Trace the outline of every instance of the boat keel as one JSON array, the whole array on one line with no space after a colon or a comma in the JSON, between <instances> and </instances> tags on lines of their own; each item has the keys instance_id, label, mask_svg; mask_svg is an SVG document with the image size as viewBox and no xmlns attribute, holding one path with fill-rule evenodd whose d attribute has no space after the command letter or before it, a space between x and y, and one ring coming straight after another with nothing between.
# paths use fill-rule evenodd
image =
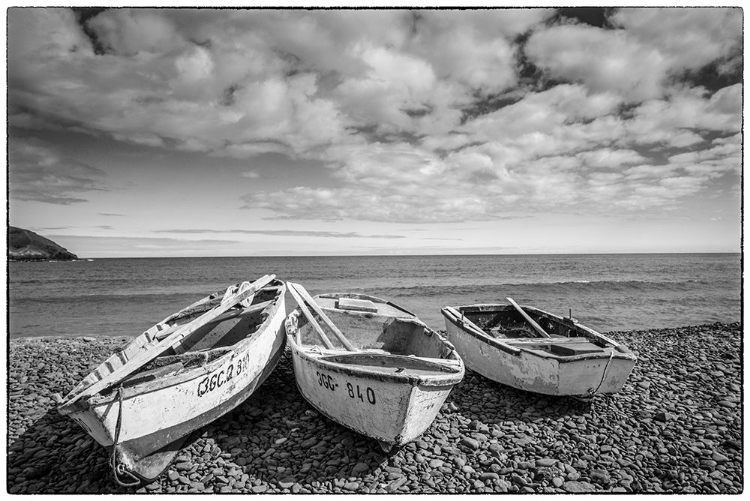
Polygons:
<instances>
[{"instance_id":1,"label":"boat keel","mask_svg":"<svg viewBox=\"0 0 750 501\"><path fill-rule=\"evenodd\" d=\"M118 484L125 486L133 486L152 482L166 470L191 435L190 434L180 438L151 454L140 458L128 450L117 446L113 452L116 456L111 459L111 465L113 469L113 474Z\"/></svg>"},{"instance_id":2,"label":"boat keel","mask_svg":"<svg viewBox=\"0 0 750 501\"><path fill-rule=\"evenodd\" d=\"M378 441L379 444L383 452L388 453L392 450L393 446L393 444L388 442Z\"/></svg>"}]
</instances>

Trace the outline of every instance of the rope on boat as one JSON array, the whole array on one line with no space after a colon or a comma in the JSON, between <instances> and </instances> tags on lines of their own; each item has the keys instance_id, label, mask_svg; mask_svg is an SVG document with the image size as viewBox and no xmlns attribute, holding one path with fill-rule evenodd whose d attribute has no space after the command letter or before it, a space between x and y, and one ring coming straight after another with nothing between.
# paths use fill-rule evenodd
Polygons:
<instances>
[{"instance_id":1,"label":"rope on boat","mask_svg":"<svg viewBox=\"0 0 750 501\"><path fill-rule=\"evenodd\" d=\"M593 397L596 393L597 394L603 383L606 377L607 371L613 358L614 354L614 350L612 350L605 366L601 380L599 384L596 389L597 390L590 391L592 390L589 390L590 396L592 396Z\"/></svg>"},{"instance_id":2,"label":"rope on boat","mask_svg":"<svg viewBox=\"0 0 750 501\"><path fill-rule=\"evenodd\" d=\"M119 405L118 416L116 424L114 440L112 454L110 460L110 464L113 470L113 476L118 484L124 487L132 487L140 484L141 480L129 471L124 464L117 462L117 448L121 427L123 404L123 389L121 384L118 388L118 403ZM128 483L119 478L126 475L129 476L134 480Z\"/></svg>"}]
</instances>

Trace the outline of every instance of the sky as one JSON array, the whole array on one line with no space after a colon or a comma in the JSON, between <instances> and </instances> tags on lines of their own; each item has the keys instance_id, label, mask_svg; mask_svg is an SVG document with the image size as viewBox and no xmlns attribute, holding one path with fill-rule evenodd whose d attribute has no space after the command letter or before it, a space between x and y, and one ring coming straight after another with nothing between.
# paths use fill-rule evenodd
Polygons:
<instances>
[{"instance_id":1,"label":"sky","mask_svg":"<svg viewBox=\"0 0 750 501\"><path fill-rule=\"evenodd\" d=\"M7 223L37 232L83 258L208 256L692 252L741 252L743 45L741 8L398 9L362 10L9 8L7 14Z\"/></svg>"}]
</instances>

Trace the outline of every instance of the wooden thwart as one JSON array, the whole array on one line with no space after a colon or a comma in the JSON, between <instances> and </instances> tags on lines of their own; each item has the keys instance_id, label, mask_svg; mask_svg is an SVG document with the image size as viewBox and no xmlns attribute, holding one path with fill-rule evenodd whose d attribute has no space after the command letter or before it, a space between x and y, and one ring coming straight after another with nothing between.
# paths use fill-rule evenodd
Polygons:
<instances>
[{"instance_id":1,"label":"wooden thwart","mask_svg":"<svg viewBox=\"0 0 750 501\"><path fill-rule=\"evenodd\" d=\"M348 351L354 352L359 351L344 335L335 325L300 284L287 282L288 288L301 309L320 336L327 348L332 349L334 348L318 323L313 317L311 313L304 305L305 301L311 307L331 330Z\"/></svg>"},{"instance_id":2,"label":"wooden thwart","mask_svg":"<svg viewBox=\"0 0 750 501\"><path fill-rule=\"evenodd\" d=\"M146 350L137 354L123 365L83 390L69 401L69 405L81 398L91 396L106 389L127 377L160 355L167 349L195 330L209 323L238 303L252 295L275 278L275 275L266 275L253 283L245 290L228 298L219 305L191 322L174 331L168 336Z\"/></svg>"},{"instance_id":3,"label":"wooden thwart","mask_svg":"<svg viewBox=\"0 0 750 501\"><path fill-rule=\"evenodd\" d=\"M546 331L525 312L514 300L508 297L507 299L514 307L529 323L536 331L544 337L549 338L550 336Z\"/></svg>"},{"instance_id":4,"label":"wooden thwart","mask_svg":"<svg viewBox=\"0 0 750 501\"><path fill-rule=\"evenodd\" d=\"M360 311L376 313L378 310L377 306L374 305L372 301L352 298L347 298L343 297L338 299L337 304L337 308L344 310Z\"/></svg>"}]
</instances>

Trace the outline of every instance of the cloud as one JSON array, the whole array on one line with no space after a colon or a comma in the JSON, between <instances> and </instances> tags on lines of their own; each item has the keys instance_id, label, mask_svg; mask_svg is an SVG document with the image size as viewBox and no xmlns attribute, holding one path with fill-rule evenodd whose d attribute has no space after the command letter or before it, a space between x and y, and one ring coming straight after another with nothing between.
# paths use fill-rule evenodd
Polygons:
<instances>
[{"instance_id":1,"label":"cloud","mask_svg":"<svg viewBox=\"0 0 750 501\"><path fill-rule=\"evenodd\" d=\"M741 143L717 140L714 147L703 150L677 154L669 158L670 164L679 167L697 179L708 180L706 179L720 177L727 173L741 174L742 158L742 147Z\"/></svg>"},{"instance_id":2,"label":"cloud","mask_svg":"<svg viewBox=\"0 0 750 501\"><path fill-rule=\"evenodd\" d=\"M634 150L614 150L610 148L604 148L596 150L582 152L576 155L585 165L596 168L615 169L619 169L628 164L638 163L645 160L643 156Z\"/></svg>"},{"instance_id":3,"label":"cloud","mask_svg":"<svg viewBox=\"0 0 750 501\"><path fill-rule=\"evenodd\" d=\"M647 179L649 178L657 180L671 176L678 167L677 165L639 165L627 169L623 172L627 179L635 180L640 179Z\"/></svg>"},{"instance_id":4,"label":"cloud","mask_svg":"<svg viewBox=\"0 0 750 501\"><path fill-rule=\"evenodd\" d=\"M261 208L280 214L279 218L325 220L323 221L357 220L406 223L421 222L429 223L459 221L470 219L488 220L483 201L476 197L468 195L447 196L437 205L435 196L417 197L405 192L417 189L412 186L400 193L392 193L359 188L324 189L320 188L296 187L264 196L254 194L244 195L245 208Z\"/></svg>"},{"instance_id":5,"label":"cloud","mask_svg":"<svg viewBox=\"0 0 750 501\"><path fill-rule=\"evenodd\" d=\"M105 176L102 170L87 164L64 156L56 152L52 146L39 140L30 140L18 138L9 143L8 159L9 171L9 194L12 199L62 205L67 205L86 202L86 198L79 198L83 193L95 190L104 190L103 183Z\"/></svg>"},{"instance_id":6,"label":"cloud","mask_svg":"<svg viewBox=\"0 0 750 501\"><path fill-rule=\"evenodd\" d=\"M81 239L94 239L102 242L107 241L113 242L124 241L134 245L165 246L179 245L183 243L217 245L238 243L238 240L199 239L164 238L162 237L134 237L112 236L66 235L62 233L57 235L50 235L50 238Z\"/></svg>"},{"instance_id":7,"label":"cloud","mask_svg":"<svg viewBox=\"0 0 750 501\"><path fill-rule=\"evenodd\" d=\"M211 233L245 234L260 235L279 236L302 237L344 238L364 238L387 239L393 239L406 238L402 235L386 234L364 235L357 232L337 232L325 231L303 230L243 230L239 229L225 230L199 229L173 229L169 230L160 230L156 232L165 233L198 234Z\"/></svg>"},{"instance_id":8,"label":"cloud","mask_svg":"<svg viewBox=\"0 0 750 501\"><path fill-rule=\"evenodd\" d=\"M160 15L158 11L125 9L113 9L104 12L94 17L88 23L88 27L98 34L98 39L107 52L125 56L133 56L143 52L154 53L181 47L185 40L177 33L176 27L167 17Z\"/></svg>"},{"instance_id":9,"label":"cloud","mask_svg":"<svg viewBox=\"0 0 750 501\"><path fill-rule=\"evenodd\" d=\"M722 89L710 96L703 88L678 90L672 93L665 99L647 101L633 110L633 118L625 123L629 135L645 142L669 142L679 133L690 132L696 137L694 130L718 131L727 133L740 130L742 119L742 108L741 104L742 90L741 84L737 84ZM692 143L678 142L673 146L680 147L688 146Z\"/></svg>"},{"instance_id":10,"label":"cloud","mask_svg":"<svg viewBox=\"0 0 750 501\"><path fill-rule=\"evenodd\" d=\"M87 249L88 255L113 256L139 256L152 257L162 255L182 255L189 256L193 253L209 252L211 256L226 251L227 247L241 242L234 240L191 239L152 237L102 236L55 234L45 236L59 243L69 249Z\"/></svg>"},{"instance_id":11,"label":"cloud","mask_svg":"<svg viewBox=\"0 0 750 501\"><path fill-rule=\"evenodd\" d=\"M9 78L23 77L29 59L38 60L69 57L74 54L91 54L93 49L89 40L77 26L74 13L70 9L54 8L35 9L21 8L8 8L8 50Z\"/></svg>"},{"instance_id":12,"label":"cloud","mask_svg":"<svg viewBox=\"0 0 750 501\"><path fill-rule=\"evenodd\" d=\"M553 78L583 83L592 90L600 92L615 92L632 104L665 96L673 83L680 86L680 80L669 81L689 71L695 71L714 62L723 71L738 67L742 41L742 9L693 8L643 9L616 9L610 20L619 29L609 30L578 24L565 24L535 31L525 48L525 53L533 63L542 68Z\"/></svg>"},{"instance_id":13,"label":"cloud","mask_svg":"<svg viewBox=\"0 0 750 501\"><path fill-rule=\"evenodd\" d=\"M644 44L628 36L627 32L606 30L585 25L561 25L544 30L539 30L532 35L526 47L526 54L533 63L542 68L553 78L583 83L595 92L615 92L628 102L637 102L662 96L662 84L667 75L664 57L656 48Z\"/></svg>"},{"instance_id":14,"label":"cloud","mask_svg":"<svg viewBox=\"0 0 750 501\"><path fill-rule=\"evenodd\" d=\"M636 39L642 44L656 47L666 60L668 68L677 70L684 69L695 70L714 62L734 57L736 52L741 51L742 41L742 10L738 8L721 9L711 8L679 8L649 9L620 9L615 12L611 19L616 25L626 30L630 37Z\"/></svg>"}]
</instances>

